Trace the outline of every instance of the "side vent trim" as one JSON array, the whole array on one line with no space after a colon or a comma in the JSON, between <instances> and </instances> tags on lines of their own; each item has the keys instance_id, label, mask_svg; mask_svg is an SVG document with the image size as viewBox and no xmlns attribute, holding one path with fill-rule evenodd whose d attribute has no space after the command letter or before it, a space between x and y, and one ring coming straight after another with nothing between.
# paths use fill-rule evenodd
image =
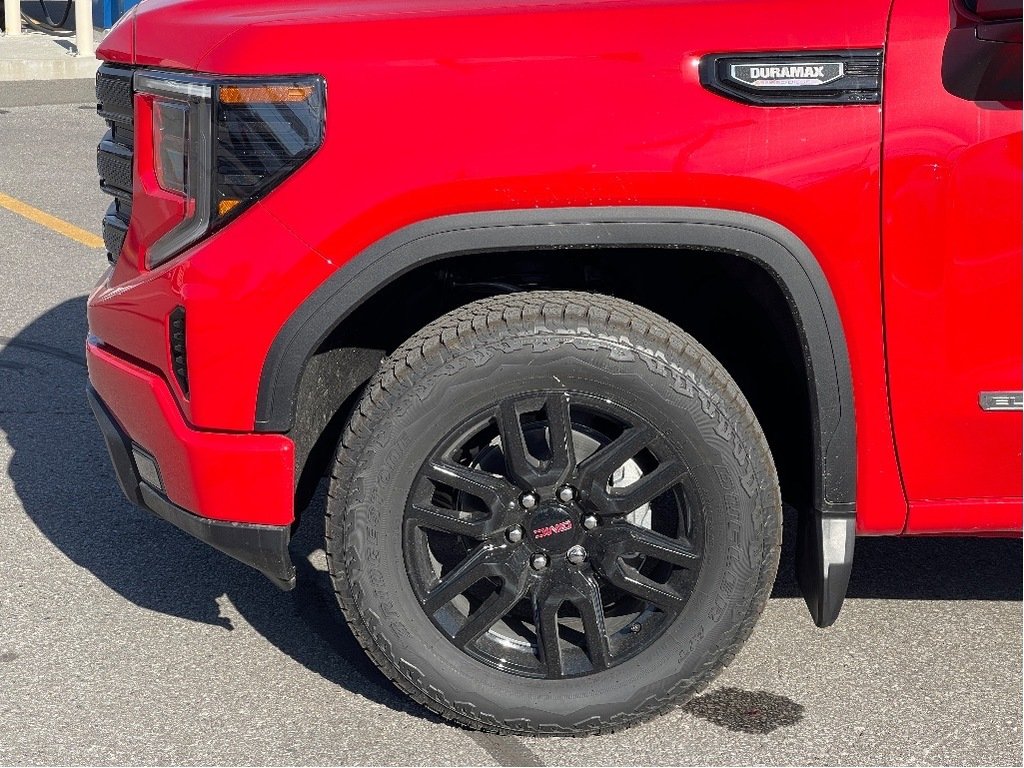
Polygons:
<instances>
[{"instance_id":1,"label":"side vent trim","mask_svg":"<svg viewBox=\"0 0 1024 768\"><path fill-rule=\"evenodd\" d=\"M701 83L705 88L736 101L755 106L794 106L860 104L879 104L881 99L883 53L881 49L859 49L853 50L708 54L701 59L699 70Z\"/></svg>"},{"instance_id":2,"label":"side vent trim","mask_svg":"<svg viewBox=\"0 0 1024 768\"><path fill-rule=\"evenodd\" d=\"M169 342L173 372L183 394L188 398L189 390L186 345L185 309L179 305L169 316Z\"/></svg>"}]
</instances>

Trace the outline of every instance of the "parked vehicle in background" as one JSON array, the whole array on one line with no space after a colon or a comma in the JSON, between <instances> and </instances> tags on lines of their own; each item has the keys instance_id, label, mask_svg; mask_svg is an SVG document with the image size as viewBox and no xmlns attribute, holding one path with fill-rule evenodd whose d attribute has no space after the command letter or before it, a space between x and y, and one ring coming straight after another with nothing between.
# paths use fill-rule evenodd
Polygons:
<instances>
[{"instance_id":1,"label":"parked vehicle in background","mask_svg":"<svg viewBox=\"0 0 1024 768\"><path fill-rule=\"evenodd\" d=\"M124 491L134 501L291 589L295 579L287 543L320 478L331 474L325 550L341 608L369 656L403 690L430 709L466 726L505 733L597 733L631 725L695 694L735 656L765 604L779 563L783 501L799 511L797 574L814 621L824 628L839 615L858 535L941 534L1019 535L1021 528L1021 6L1011 0L866 0L815 12L791 0L544 2L354 2L314 8L294 0L261 3L146 0L113 29L99 50L98 109L111 126L97 153L102 186L115 198L102 224L112 264L89 300L90 397Z\"/></svg>"}]
</instances>

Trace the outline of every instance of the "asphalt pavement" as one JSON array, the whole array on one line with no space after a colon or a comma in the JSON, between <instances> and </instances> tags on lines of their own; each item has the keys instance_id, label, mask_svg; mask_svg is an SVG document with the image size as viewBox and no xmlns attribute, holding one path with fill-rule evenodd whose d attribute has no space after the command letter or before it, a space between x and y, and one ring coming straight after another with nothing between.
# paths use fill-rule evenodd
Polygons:
<instances>
[{"instance_id":1,"label":"asphalt pavement","mask_svg":"<svg viewBox=\"0 0 1024 768\"><path fill-rule=\"evenodd\" d=\"M368 662L347 629L329 589L321 543L322 495L307 512L292 549L300 574L296 591L281 593L265 579L122 499L84 395L85 297L106 266L104 254L0 206L0 564L0 764L300 764L667 765L822 764L1021 765L1022 756L1022 559L1019 539L860 539L848 602L836 626L823 632L812 625L792 579L790 541L772 599L747 646L704 695L652 722L614 735L583 739L494 737L447 725L404 697ZM0 84L0 192L96 234L108 200L97 188L94 148L104 128L94 111L89 82Z\"/></svg>"}]
</instances>

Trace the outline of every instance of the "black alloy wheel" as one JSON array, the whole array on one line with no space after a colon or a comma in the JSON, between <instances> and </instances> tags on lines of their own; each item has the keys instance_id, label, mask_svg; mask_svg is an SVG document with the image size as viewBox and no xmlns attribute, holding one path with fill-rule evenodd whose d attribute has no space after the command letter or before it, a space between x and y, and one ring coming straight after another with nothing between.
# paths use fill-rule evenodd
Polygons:
<instances>
[{"instance_id":1,"label":"black alloy wheel","mask_svg":"<svg viewBox=\"0 0 1024 768\"><path fill-rule=\"evenodd\" d=\"M687 502L687 468L654 425L610 401L579 393L548 391L510 397L459 425L421 469L405 512L404 549L410 580L425 612L458 648L500 670L530 677L560 678L589 674L615 666L653 643L685 606L702 561L700 506Z\"/></svg>"}]
</instances>

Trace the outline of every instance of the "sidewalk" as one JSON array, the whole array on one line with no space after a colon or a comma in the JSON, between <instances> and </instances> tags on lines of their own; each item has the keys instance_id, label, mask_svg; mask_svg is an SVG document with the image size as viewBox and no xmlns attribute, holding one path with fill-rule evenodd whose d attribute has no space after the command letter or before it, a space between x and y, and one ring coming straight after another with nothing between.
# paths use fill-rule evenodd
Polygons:
<instances>
[{"instance_id":1,"label":"sidewalk","mask_svg":"<svg viewBox=\"0 0 1024 768\"><path fill-rule=\"evenodd\" d=\"M21 35L12 37L6 36L0 37L0 81L43 80L93 78L99 63L95 57L78 57L74 36L62 36L47 34L26 28ZM97 33L96 42L103 36Z\"/></svg>"}]
</instances>

